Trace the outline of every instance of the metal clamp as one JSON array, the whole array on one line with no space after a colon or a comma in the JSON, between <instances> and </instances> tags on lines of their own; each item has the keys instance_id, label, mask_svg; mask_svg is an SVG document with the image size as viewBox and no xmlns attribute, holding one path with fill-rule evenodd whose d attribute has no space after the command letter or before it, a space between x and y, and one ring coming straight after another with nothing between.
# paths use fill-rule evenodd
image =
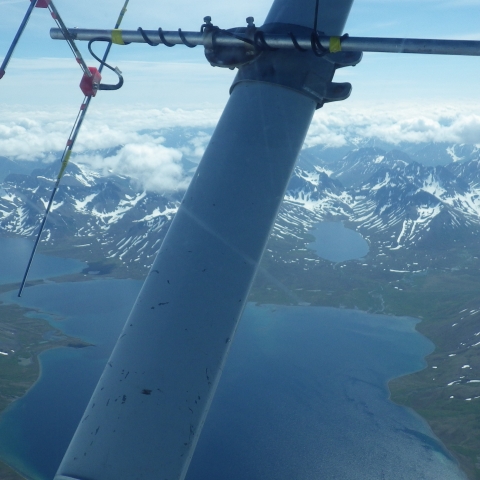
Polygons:
<instances>
[{"instance_id":1,"label":"metal clamp","mask_svg":"<svg viewBox=\"0 0 480 480\"><path fill-rule=\"evenodd\" d=\"M219 67L233 69L249 63L256 59L262 52L256 47L255 36L257 29L255 26L253 16L246 19L247 23L247 27L234 28L227 30L223 30L211 23L211 16L204 17L205 24L200 28L203 35L203 43L205 50L205 56L211 65ZM216 37L219 33L226 34L243 42L238 46L221 46L216 43Z\"/></svg>"}]
</instances>

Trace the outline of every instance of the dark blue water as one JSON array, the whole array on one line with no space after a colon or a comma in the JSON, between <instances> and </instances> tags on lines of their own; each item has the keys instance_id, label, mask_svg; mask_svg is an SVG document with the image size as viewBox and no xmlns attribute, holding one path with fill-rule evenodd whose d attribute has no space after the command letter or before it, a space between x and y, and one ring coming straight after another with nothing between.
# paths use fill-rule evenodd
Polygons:
<instances>
[{"instance_id":1,"label":"dark blue water","mask_svg":"<svg viewBox=\"0 0 480 480\"><path fill-rule=\"evenodd\" d=\"M424 367L423 357L432 350L432 343L414 331L415 320L365 314L361 312L326 308L261 306L247 305L228 361L188 475L188 480L301 479L406 479L459 479L464 477L421 418L388 400L387 379ZM65 332L91 342L96 346L81 349L63 348L47 351L41 355L42 374L35 386L0 417L0 456L30 479L45 480L52 478L141 286L138 281L97 279L89 282L55 284L51 283L29 288L20 301L14 292L1 295L0 301L17 303L40 310L37 314ZM64 260L57 268L62 273L73 265Z\"/></svg>"},{"instance_id":2,"label":"dark blue water","mask_svg":"<svg viewBox=\"0 0 480 480\"><path fill-rule=\"evenodd\" d=\"M424 421L408 410L389 402L387 384L389 379L424 367L422 357L432 351L434 345L414 331L415 320L367 314L357 311L328 308L263 306L248 305L236 336L229 359L196 451L187 480L225 479L234 480L253 479L280 480L357 479L432 480L465 478Z\"/></svg>"},{"instance_id":3,"label":"dark blue water","mask_svg":"<svg viewBox=\"0 0 480 480\"><path fill-rule=\"evenodd\" d=\"M356 231L346 228L342 222L320 222L310 233L317 239L309 245L319 256L333 262L340 262L360 258L368 254L369 248L367 241Z\"/></svg>"},{"instance_id":4,"label":"dark blue water","mask_svg":"<svg viewBox=\"0 0 480 480\"><path fill-rule=\"evenodd\" d=\"M0 284L16 283L20 284L33 247L33 241L20 238L2 238L0 240ZM28 279L33 280L43 279L72 273L79 272L88 265L77 260L60 258L37 254L32 264Z\"/></svg>"},{"instance_id":5,"label":"dark blue water","mask_svg":"<svg viewBox=\"0 0 480 480\"><path fill-rule=\"evenodd\" d=\"M69 335L76 336L96 345L81 349L63 348L46 351L40 355L42 370L41 378L23 398L13 404L0 419L0 457L31 479L52 479L113 347L141 286L141 282L130 280L98 280L88 282L47 284L29 288L20 300L16 296L16 292L0 295L0 301L7 303L14 302L27 307L37 308L50 314L41 316Z\"/></svg>"},{"instance_id":6,"label":"dark blue water","mask_svg":"<svg viewBox=\"0 0 480 480\"><path fill-rule=\"evenodd\" d=\"M386 383L388 379L423 367L423 357L432 350L432 343L414 331L415 320L365 314L361 312L328 308L259 306L250 304L245 311L215 399L193 460L187 480L302 479L451 479L464 478L425 423L413 413L390 402ZM84 283L49 284L30 288L21 305L40 308L55 315L51 323L67 332L94 342L96 346L77 350L65 348L48 351L41 355L42 375L34 387L2 416L0 423L0 456L32 479L45 480L53 476L140 287L140 282L120 280L98 280ZM17 301L13 293L2 295L0 301Z\"/></svg>"}]
</instances>

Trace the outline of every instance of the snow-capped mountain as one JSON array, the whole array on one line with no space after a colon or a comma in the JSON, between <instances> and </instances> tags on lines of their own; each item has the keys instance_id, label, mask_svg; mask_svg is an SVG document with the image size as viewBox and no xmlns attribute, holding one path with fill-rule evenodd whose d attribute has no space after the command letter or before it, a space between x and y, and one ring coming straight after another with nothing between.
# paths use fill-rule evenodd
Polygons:
<instances>
[{"instance_id":1,"label":"snow-capped mountain","mask_svg":"<svg viewBox=\"0 0 480 480\"><path fill-rule=\"evenodd\" d=\"M376 147L368 147L352 151L339 161L333 173L334 178L338 179L347 187L358 187L376 173L380 170L387 169L400 171L408 165L412 160L408 155L403 152L396 150L392 150L388 152Z\"/></svg>"},{"instance_id":2,"label":"snow-capped mountain","mask_svg":"<svg viewBox=\"0 0 480 480\"><path fill-rule=\"evenodd\" d=\"M456 237L463 238L467 235L477 235L480 227L480 163L478 159L451 164L448 168L441 166L429 167L413 161L403 152L395 150L386 153L383 149L367 147L352 151L336 164L323 164L324 174L330 173L329 181L337 180L334 188L322 179L319 166L315 172L304 172L297 169L286 196L284 208L289 203L299 206L324 220L335 217L349 221L351 226L376 243L380 249L396 250L406 246L437 246ZM296 186L301 179L306 185L299 190ZM316 198L317 204L311 201Z\"/></svg>"},{"instance_id":3,"label":"snow-capped mountain","mask_svg":"<svg viewBox=\"0 0 480 480\"><path fill-rule=\"evenodd\" d=\"M90 252L98 251L106 258L117 258L126 263L139 261L143 265L149 265L181 200L181 195L177 194L167 196L138 190L129 178L118 176L105 177L71 163L62 181L62 185L57 194L43 236L45 243L63 247L67 244L74 248L80 248ZM0 191L0 229L6 233L27 236L34 235L41 220L51 193L57 172L53 165L43 170L34 170L31 175L11 174L6 178Z\"/></svg>"},{"instance_id":4,"label":"snow-capped mountain","mask_svg":"<svg viewBox=\"0 0 480 480\"><path fill-rule=\"evenodd\" d=\"M273 239L303 238L317 222L327 220L342 220L363 234L378 251L397 250L414 246L421 248L467 238L480 233L480 158L452 163L447 166L426 166L414 161L404 152L397 150L385 151L375 146L349 151L338 163L319 161L314 166L312 154L308 152L308 163L301 160L292 177L272 235ZM116 175L105 176L71 163L56 197L43 238L44 245L81 250L87 258L108 258L143 267L150 265L182 198L183 191L167 195L140 190L132 179ZM46 168L39 168L30 173L10 173L0 185L0 230L7 234L33 236L44 213L57 173L57 165L51 165Z\"/></svg>"}]
</instances>

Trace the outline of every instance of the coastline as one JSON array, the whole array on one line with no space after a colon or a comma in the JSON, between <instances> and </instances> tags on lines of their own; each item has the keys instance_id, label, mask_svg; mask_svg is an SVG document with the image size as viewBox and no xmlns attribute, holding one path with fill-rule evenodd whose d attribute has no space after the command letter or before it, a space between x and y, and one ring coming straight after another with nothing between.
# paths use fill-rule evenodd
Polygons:
<instances>
[{"instance_id":1,"label":"coastline","mask_svg":"<svg viewBox=\"0 0 480 480\"><path fill-rule=\"evenodd\" d=\"M41 377L41 365L39 357L40 353L39 351L36 357L36 362L32 362L37 364L38 374L36 380L25 391L23 395L25 395L29 389L33 387L33 386ZM68 342L72 340L72 337L64 336L63 343L59 344L55 344L46 346L42 351L44 351L61 346L68 346ZM25 478L19 475L21 474L16 473L12 473L12 480L22 479ZM96 279L89 276L89 278L82 277L77 275L78 280L88 280L92 281ZM409 318L410 321L415 320L416 324L410 329L416 330L420 320L416 319ZM397 378L391 380L387 383L387 387L391 394L390 382L399 379ZM408 376L414 374L419 371L415 370L415 372L404 374L404 376ZM42 322L48 323L47 321L39 318L34 318L34 320L38 320ZM33 309L25 308L25 314ZM367 314L372 314L372 312L364 311L360 312ZM68 281L72 281L72 276L68 276ZM77 342L82 342L82 340L74 339ZM34 310L37 313L43 313L36 310ZM266 302L256 302L263 304ZM0 305L0 309L4 305ZM21 309L24 307L19 307L17 308ZM359 312L359 308L355 310ZM422 420L426 418L422 416ZM67 278L65 278L64 281L67 281ZM391 398L390 399L391 401L395 401ZM381 315L385 315L383 312ZM29 320L33 320L30 317ZM63 332L62 335L66 335ZM281 305L280 303L276 305ZM338 308L337 306L333 308ZM17 475L16 477L13 475ZM399 377L402 378L404 377ZM1 469L0 472L1 474ZM8 478L10 477L5 477Z\"/></svg>"},{"instance_id":2,"label":"coastline","mask_svg":"<svg viewBox=\"0 0 480 480\"><path fill-rule=\"evenodd\" d=\"M415 328L435 345L435 351L426 357L427 368L388 382L394 403L410 408L427 421L433 431L459 463L470 480L480 480L480 399L480 382L470 382L480 379L480 276L478 246L473 237L458 245L396 250L385 255L374 237L368 238L370 252L364 258L334 263L327 261L305 248L313 237L308 234L302 239L271 239L262 262L262 268L268 275L258 274L251 295L251 300L289 305L302 303L318 306L357 309L371 313L411 317L421 320Z\"/></svg>"},{"instance_id":3,"label":"coastline","mask_svg":"<svg viewBox=\"0 0 480 480\"><path fill-rule=\"evenodd\" d=\"M66 335L59 330L53 327L44 319L37 315L43 313L36 309L22 307L14 304L0 302L0 341L4 349L8 345L9 355L2 355L0 374L0 416L4 414L16 401L24 397L42 377L42 366L39 356L44 352L61 347L80 348L92 345L77 338ZM0 459L0 479L5 480L22 480L26 478L4 459ZM0 292L5 293L13 290L7 285L0 285ZM49 340L45 340L47 334Z\"/></svg>"},{"instance_id":4,"label":"coastline","mask_svg":"<svg viewBox=\"0 0 480 480\"><path fill-rule=\"evenodd\" d=\"M25 395L34 385L41 376L41 364L38 357L42 352L56 348L64 347L75 348L84 348L92 345L77 338L71 337L50 325L48 321L33 315L28 317L29 313L41 314L40 310L22 307L16 304L10 304L0 303L0 331L4 345L7 341L12 351L2 359L2 368L0 372L0 415L9 405ZM12 385L11 380L21 378L21 381L16 380ZM43 340L48 333L49 340Z\"/></svg>"},{"instance_id":5,"label":"coastline","mask_svg":"<svg viewBox=\"0 0 480 480\"><path fill-rule=\"evenodd\" d=\"M435 351L425 357L426 365L424 369L390 380L388 385L392 401L413 411L427 421L435 435L439 438L466 474L468 479L475 480L480 479L480 440L478 436L480 415L478 405L471 401L466 400L480 396L480 388L473 384L468 384L468 379L461 383L452 385L455 378L459 378L459 372L465 364L479 365L478 354L472 362L472 357L465 358L465 352L450 353L457 350L446 350L438 346L442 340L436 335L427 335L421 323L416 326L417 331L434 342L436 347ZM440 375L436 372L439 366L445 366L444 370ZM434 382L443 382L441 386L435 385ZM454 357L456 364L451 366Z\"/></svg>"},{"instance_id":6,"label":"coastline","mask_svg":"<svg viewBox=\"0 0 480 480\"><path fill-rule=\"evenodd\" d=\"M52 396L51 401L55 404L62 396L55 393L56 384L60 390L67 384L65 378L78 378L78 372L71 369L73 359L78 357L75 349L87 350L80 356L95 357L105 346L105 337L114 342L118 334L110 335L107 328L102 335L83 336L82 332L95 325L95 319L83 319L76 324L81 326L81 332L69 326L70 315L67 309L76 312L95 304L96 295L104 297L105 293L98 285L103 282L115 283L116 279L106 276L75 274L70 274L45 281L34 282L41 290L33 291L20 305L16 304L15 286L1 285L0 308L0 347L2 347L2 326L13 324L17 327L16 335L21 329L23 349L14 346L15 353L7 356L0 356L1 367L7 359L10 365L10 374L0 367L0 393L8 397L0 406L0 416L13 406L12 415L4 416L6 423L2 441L6 449L2 448L4 456L0 460L9 467L17 470L17 477L9 473L15 480L23 478L37 478L36 474L28 475L29 470L34 465L32 456L27 453L29 461L24 464L18 458L12 457L10 462L9 435L15 434L9 425L14 425L13 419L18 417L18 405L33 413L28 403L15 404L17 400L21 400L41 381L42 389ZM68 359L59 375L59 383L52 379L51 370L39 355L46 353L45 362L50 362L52 358ZM123 304L132 302L137 294L132 292L132 283L127 280L120 289ZM49 308L56 299L62 299L64 308ZM78 289L75 285L79 286L81 291L85 288L93 294L85 297L85 293L74 294ZM111 317L119 318L115 309L108 308ZM61 351L51 355L51 351L60 347L70 347ZM106 313L104 308L97 313L101 317ZM117 292L116 288L111 289L110 298ZM35 428L39 429L48 428L48 423ZM70 424L67 435L73 435ZM18 361L28 356L28 362ZM8 390L2 387L2 381L8 386ZM58 455L58 448L53 451L52 455ZM90 384L82 392L89 392ZM93 350L84 347L96 345ZM21 379L21 390L19 387L17 379ZM91 302L84 302L84 298L89 298ZM41 367L45 365L45 375ZM49 382L46 390L45 381ZM69 423L64 420L61 425Z\"/></svg>"},{"instance_id":7,"label":"coastline","mask_svg":"<svg viewBox=\"0 0 480 480\"><path fill-rule=\"evenodd\" d=\"M335 264L321 260L312 268L312 264L307 262L312 253L302 257L303 252L297 252L299 261L295 264L280 263L267 253L261 265L270 275L258 275L249 298L250 302L281 305L306 305L356 309L366 312L420 319L414 328L434 343L436 350L425 358L427 364L424 369L390 380L388 384L391 401L411 409L423 418L470 479L480 479L480 457L477 466L475 456L480 450L480 425L472 422L474 411L465 416L465 401L452 405L451 398L443 398L441 393L447 391L445 387L457 374L458 366L448 364L453 351L460 363L480 367L480 355L470 351L459 352L458 345L468 329L465 323L451 336L451 326L465 307L477 308L480 301L480 277L461 271L448 271L431 268L424 274L380 272L374 269L367 270L362 264L375 258L374 251L360 261L339 262ZM68 274L43 281L32 282L28 285L47 283L80 282L109 278L123 279L143 277L145 272L114 268L96 275L87 274L88 269L78 273ZM443 387L432 385L431 371L433 366L439 366L441 361L446 368L442 369ZM461 389L480 389L480 384L454 386L461 393ZM17 286L0 285L0 293L12 290ZM43 350L69 345L67 340L66 344L53 344ZM39 376L25 391L22 396L38 381ZM468 408L475 409L475 405L472 401ZM37 318L38 323L49 322ZM447 418L448 429L444 427Z\"/></svg>"},{"instance_id":8,"label":"coastline","mask_svg":"<svg viewBox=\"0 0 480 480\"><path fill-rule=\"evenodd\" d=\"M15 470L7 463L0 460L0 478L3 480L27 480L27 478L23 476Z\"/></svg>"}]
</instances>

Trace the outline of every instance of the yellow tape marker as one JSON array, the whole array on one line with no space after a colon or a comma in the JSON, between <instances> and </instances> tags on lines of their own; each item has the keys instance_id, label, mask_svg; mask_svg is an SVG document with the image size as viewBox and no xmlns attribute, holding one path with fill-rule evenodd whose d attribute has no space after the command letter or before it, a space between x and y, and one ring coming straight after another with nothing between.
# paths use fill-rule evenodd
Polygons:
<instances>
[{"instance_id":1,"label":"yellow tape marker","mask_svg":"<svg viewBox=\"0 0 480 480\"><path fill-rule=\"evenodd\" d=\"M61 179L67 167L72 151L70 149L66 154L62 163L62 165L59 173L57 177L57 179Z\"/></svg>"},{"instance_id":2,"label":"yellow tape marker","mask_svg":"<svg viewBox=\"0 0 480 480\"><path fill-rule=\"evenodd\" d=\"M112 43L120 45L125 45L125 44L122 38L122 30L118 29L113 29L111 35Z\"/></svg>"},{"instance_id":3,"label":"yellow tape marker","mask_svg":"<svg viewBox=\"0 0 480 480\"><path fill-rule=\"evenodd\" d=\"M331 53L336 53L341 51L342 50L341 43L341 38L337 36L333 37L330 37L330 41L329 50Z\"/></svg>"}]
</instances>

